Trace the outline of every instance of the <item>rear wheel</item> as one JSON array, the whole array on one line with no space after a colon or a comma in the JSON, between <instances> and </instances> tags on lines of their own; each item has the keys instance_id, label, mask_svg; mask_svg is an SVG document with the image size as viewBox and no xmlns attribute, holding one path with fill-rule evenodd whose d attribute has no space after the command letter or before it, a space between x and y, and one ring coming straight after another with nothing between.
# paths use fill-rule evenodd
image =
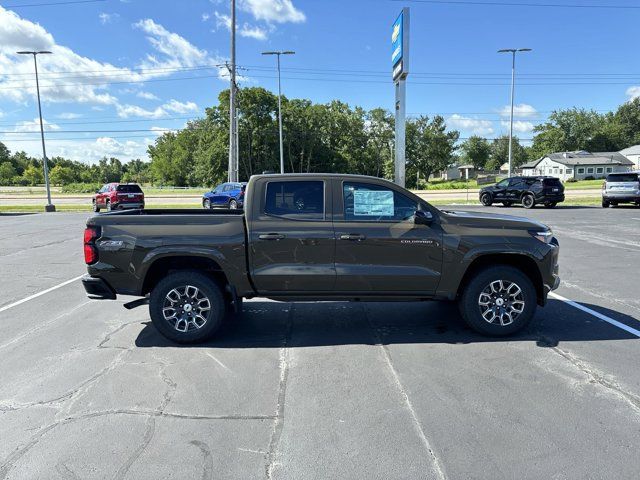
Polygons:
<instances>
[{"instance_id":1,"label":"rear wheel","mask_svg":"<svg viewBox=\"0 0 640 480\"><path fill-rule=\"evenodd\" d=\"M536 292L532 281L521 271L513 267L504 265L486 268L475 275L465 287L459 300L459 306L462 317L471 328L484 335L497 336L504 336L512 334L524 328L533 318L537 304Z\"/></svg>"},{"instance_id":2,"label":"rear wheel","mask_svg":"<svg viewBox=\"0 0 640 480\"><path fill-rule=\"evenodd\" d=\"M218 285L209 277L197 271L180 271L169 275L159 282L151 292L149 304L150 315L154 325L163 336L175 342L184 344L201 342L211 337L221 326L226 310L224 297Z\"/></svg>"},{"instance_id":3,"label":"rear wheel","mask_svg":"<svg viewBox=\"0 0 640 480\"><path fill-rule=\"evenodd\" d=\"M533 195L531 194L524 194L521 201L523 207L527 209L532 209L535 205L535 200Z\"/></svg>"},{"instance_id":4,"label":"rear wheel","mask_svg":"<svg viewBox=\"0 0 640 480\"><path fill-rule=\"evenodd\" d=\"M485 206L491 206L493 202L493 200L491 194L487 192L488 193L483 193L480 198L481 203Z\"/></svg>"},{"instance_id":5,"label":"rear wheel","mask_svg":"<svg viewBox=\"0 0 640 480\"><path fill-rule=\"evenodd\" d=\"M229 209L236 210L234 209L238 209L238 204L236 200L235 199L231 199L229 203Z\"/></svg>"},{"instance_id":6,"label":"rear wheel","mask_svg":"<svg viewBox=\"0 0 640 480\"><path fill-rule=\"evenodd\" d=\"M545 202L544 205L545 208L552 208L556 207L557 203L558 202Z\"/></svg>"}]
</instances>

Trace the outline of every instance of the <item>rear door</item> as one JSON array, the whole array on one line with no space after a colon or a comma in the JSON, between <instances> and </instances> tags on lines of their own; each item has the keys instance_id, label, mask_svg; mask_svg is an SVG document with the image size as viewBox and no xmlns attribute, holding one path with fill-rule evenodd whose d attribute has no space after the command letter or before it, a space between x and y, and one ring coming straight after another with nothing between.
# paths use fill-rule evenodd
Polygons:
<instances>
[{"instance_id":1,"label":"rear door","mask_svg":"<svg viewBox=\"0 0 640 480\"><path fill-rule=\"evenodd\" d=\"M357 181L344 181L336 179L334 190L334 226L336 237L336 293L390 294L427 295L435 292L440 280L442 264L442 230L436 220L430 225L415 224L415 214L417 210L429 211L428 206L384 183L372 183Z\"/></svg>"},{"instance_id":2,"label":"rear door","mask_svg":"<svg viewBox=\"0 0 640 480\"><path fill-rule=\"evenodd\" d=\"M331 192L325 179L284 179L275 177L261 179L256 182L251 193L251 214L248 220L250 267L251 276L258 291L265 294L306 294L329 293L333 291L336 275L334 260L335 241L330 212Z\"/></svg>"}]
</instances>

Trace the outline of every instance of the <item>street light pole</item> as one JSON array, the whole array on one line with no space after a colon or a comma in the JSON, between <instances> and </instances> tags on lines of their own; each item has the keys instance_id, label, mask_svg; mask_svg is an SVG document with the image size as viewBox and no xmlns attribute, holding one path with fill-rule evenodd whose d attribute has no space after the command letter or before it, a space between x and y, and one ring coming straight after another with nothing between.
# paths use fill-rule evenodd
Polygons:
<instances>
[{"instance_id":1,"label":"street light pole","mask_svg":"<svg viewBox=\"0 0 640 480\"><path fill-rule=\"evenodd\" d=\"M512 67L511 90L510 120L509 140L508 161L508 176L511 177L512 173L512 150L513 128L514 106L515 80L515 57L517 52L527 52L533 50L529 48L522 48L518 49L504 49L498 50L498 53L512 53Z\"/></svg>"},{"instance_id":2,"label":"street light pole","mask_svg":"<svg viewBox=\"0 0 640 480\"><path fill-rule=\"evenodd\" d=\"M50 54L53 52L47 51L20 51L16 54L29 54L33 56L34 62L36 82L37 92L37 98L42 145L43 155L43 164L44 174L47 196L47 204L45 207L45 212L55 212L55 206L52 204L48 171L48 162L46 152L44 134L43 121L40 96L37 63L37 54Z\"/></svg>"},{"instance_id":3,"label":"street light pole","mask_svg":"<svg viewBox=\"0 0 640 480\"><path fill-rule=\"evenodd\" d=\"M269 51L267 52L263 52L262 55L277 55L278 85L278 101L279 135L280 159L280 173L284 175L284 166L283 143L283 130L282 123L281 100L282 95L281 92L281 68L280 55L292 55L296 53L292 51Z\"/></svg>"}]
</instances>

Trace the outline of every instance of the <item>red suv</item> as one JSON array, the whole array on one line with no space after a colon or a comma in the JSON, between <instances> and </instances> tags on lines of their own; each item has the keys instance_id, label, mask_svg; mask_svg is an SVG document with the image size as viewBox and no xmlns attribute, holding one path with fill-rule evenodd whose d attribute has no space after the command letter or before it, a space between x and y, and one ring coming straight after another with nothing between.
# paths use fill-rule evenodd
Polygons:
<instances>
[{"instance_id":1,"label":"red suv","mask_svg":"<svg viewBox=\"0 0 640 480\"><path fill-rule=\"evenodd\" d=\"M144 208L144 194L141 188L138 184L128 184L110 183L104 185L95 195L93 199L93 211L98 212L103 208L109 211L119 209L140 209Z\"/></svg>"}]
</instances>

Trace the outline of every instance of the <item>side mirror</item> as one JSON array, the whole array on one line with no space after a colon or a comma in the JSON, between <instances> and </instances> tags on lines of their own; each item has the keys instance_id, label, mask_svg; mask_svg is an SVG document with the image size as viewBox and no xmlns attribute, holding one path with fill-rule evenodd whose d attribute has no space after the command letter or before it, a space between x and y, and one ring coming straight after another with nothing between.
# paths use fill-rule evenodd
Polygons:
<instances>
[{"instance_id":1,"label":"side mirror","mask_svg":"<svg viewBox=\"0 0 640 480\"><path fill-rule=\"evenodd\" d=\"M100 190L96 190L95 192L96 194L100 193Z\"/></svg>"},{"instance_id":2,"label":"side mirror","mask_svg":"<svg viewBox=\"0 0 640 480\"><path fill-rule=\"evenodd\" d=\"M419 210L415 212L414 220L415 224L422 225L429 225L431 224L433 220L433 216L431 212L427 211L421 211Z\"/></svg>"}]
</instances>

